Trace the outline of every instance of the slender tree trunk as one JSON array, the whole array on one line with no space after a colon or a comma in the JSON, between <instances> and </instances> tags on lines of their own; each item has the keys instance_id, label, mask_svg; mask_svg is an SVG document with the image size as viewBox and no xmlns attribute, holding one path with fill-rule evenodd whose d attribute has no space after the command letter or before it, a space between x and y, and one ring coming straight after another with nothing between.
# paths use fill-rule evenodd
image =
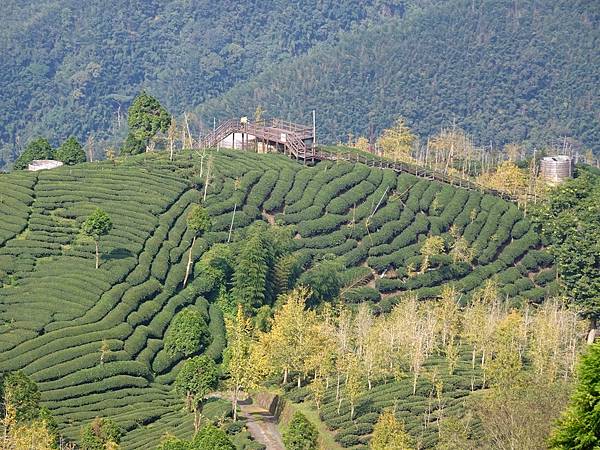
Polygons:
<instances>
[{"instance_id":1,"label":"slender tree trunk","mask_svg":"<svg viewBox=\"0 0 600 450\"><path fill-rule=\"evenodd\" d=\"M232 230L234 223L237 207L237 203L234 204L234 209L228 235L227 243L229 243L231 238Z\"/></svg>"},{"instance_id":2,"label":"slender tree trunk","mask_svg":"<svg viewBox=\"0 0 600 450\"><path fill-rule=\"evenodd\" d=\"M97 239L95 242L95 249L96 257L95 268L98 269L99 267L99 243Z\"/></svg>"},{"instance_id":3,"label":"slender tree trunk","mask_svg":"<svg viewBox=\"0 0 600 450\"><path fill-rule=\"evenodd\" d=\"M338 370L337 378L336 393L336 400L338 400L340 396L340 381L341 375Z\"/></svg>"},{"instance_id":4,"label":"slender tree trunk","mask_svg":"<svg viewBox=\"0 0 600 450\"><path fill-rule=\"evenodd\" d=\"M233 421L235 422L237 419L237 410L239 395L239 388L237 385L234 389L234 394L232 406L233 414Z\"/></svg>"},{"instance_id":5,"label":"slender tree trunk","mask_svg":"<svg viewBox=\"0 0 600 450\"><path fill-rule=\"evenodd\" d=\"M297 381L297 387L300 388L301 388L301 376L299 373Z\"/></svg>"},{"instance_id":6,"label":"slender tree trunk","mask_svg":"<svg viewBox=\"0 0 600 450\"><path fill-rule=\"evenodd\" d=\"M203 201L206 201L207 192L209 184L210 173L212 164L210 158L207 164L207 169L206 177L204 185Z\"/></svg>"},{"instance_id":7,"label":"slender tree trunk","mask_svg":"<svg viewBox=\"0 0 600 450\"><path fill-rule=\"evenodd\" d=\"M287 384L288 376L288 369L289 368L285 367L284 372L283 384Z\"/></svg>"},{"instance_id":8,"label":"slender tree trunk","mask_svg":"<svg viewBox=\"0 0 600 450\"><path fill-rule=\"evenodd\" d=\"M189 391L188 390L186 397L186 408L187 408L190 413L192 409L192 404L193 396L191 392Z\"/></svg>"},{"instance_id":9,"label":"slender tree trunk","mask_svg":"<svg viewBox=\"0 0 600 450\"><path fill-rule=\"evenodd\" d=\"M194 235L193 239L189 252L188 261L186 269L186 274L183 283L183 287L185 287L187 283L189 276L192 263L192 253L196 238Z\"/></svg>"},{"instance_id":10,"label":"slender tree trunk","mask_svg":"<svg viewBox=\"0 0 600 450\"><path fill-rule=\"evenodd\" d=\"M596 318L590 318L590 328L587 339L587 344L589 345L593 344L596 338L597 334L597 322Z\"/></svg>"},{"instance_id":11,"label":"slender tree trunk","mask_svg":"<svg viewBox=\"0 0 600 450\"><path fill-rule=\"evenodd\" d=\"M195 434L197 433L200 427L201 420L201 416L199 406L196 406L194 409L194 426Z\"/></svg>"}]
</instances>

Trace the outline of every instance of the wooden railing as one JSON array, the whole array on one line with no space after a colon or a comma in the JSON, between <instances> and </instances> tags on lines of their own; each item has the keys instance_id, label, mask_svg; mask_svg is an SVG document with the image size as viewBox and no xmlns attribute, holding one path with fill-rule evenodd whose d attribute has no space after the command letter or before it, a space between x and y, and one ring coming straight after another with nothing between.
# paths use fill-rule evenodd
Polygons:
<instances>
[{"instance_id":1,"label":"wooden railing","mask_svg":"<svg viewBox=\"0 0 600 450\"><path fill-rule=\"evenodd\" d=\"M220 142L228 136L236 131L239 126L239 122L234 119L230 119L221 123L220 123L218 127L210 133L204 136L200 142L200 148L209 148L214 147Z\"/></svg>"},{"instance_id":2,"label":"wooden railing","mask_svg":"<svg viewBox=\"0 0 600 450\"><path fill-rule=\"evenodd\" d=\"M374 155L368 155L360 153L344 153L330 152L323 150L317 150L313 158L317 160L345 161L362 163L370 167L385 169L386 168L393 170L398 173L409 173L419 177L438 181L462 188L489 194L511 201L515 201L515 198L506 193L485 187L478 183L432 169L416 165L412 165L401 162L388 160Z\"/></svg>"},{"instance_id":3,"label":"wooden railing","mask_svg":"<svg viewBox=\"0 0 600 450\"><path fill-rule=\"evenodd\" d=\"M204 137L200 143L201 148L215 147L218 143L233 133L244 133L255 136L257 140L265 141L271 144L277 144L279 148L283 147L285 154L303 162L324 160L362 163L370 167L393 170L398 173L409 173L419 177L438 181L463 188L497 196L512 201L516 200L511 196L502 192L487 188L473 181L433 169L386 159L371 154L347 152L332 152L319 148L314 145L308 146L304 140L313 136L313 130L307 127L278 119L264 120L256 122L242 122L233 118L220 124L215 130Z\"/></svg>"},{"instance_id":4,"label":"wooden railing","mask_svg":"<svg viewBox=\"0 0 600 450\"><path fill-rule=\"evenodd\" d=\"M204 137L200 143L200 148L207 148L214 147L221 141L233 133L243 133L251 135L260 140L282 145L286 149L286 153L297 159L306 159L307 151L307 147L303 139L309 134L312 138L312 129L299 125L275 119L267 121L251 122L242 122L234 119L230 119L222 123L213 131Z\"/></svg>"}]
</instances>

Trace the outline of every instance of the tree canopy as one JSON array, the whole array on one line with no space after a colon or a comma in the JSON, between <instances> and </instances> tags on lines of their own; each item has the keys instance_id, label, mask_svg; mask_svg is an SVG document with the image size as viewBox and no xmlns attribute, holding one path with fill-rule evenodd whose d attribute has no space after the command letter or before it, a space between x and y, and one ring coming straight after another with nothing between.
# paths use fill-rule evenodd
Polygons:
<instances>
[{"instance_id":1,"label":"tree canopy","mask_svg":"<svg viewBox=\"0 0 600 450\"><path fill-rule=\"evenodd\" d=\"M128 119L129 133L122 150L125 153L136 154L141 153L145 150L150 140L159 132L165 133L169 128L171 121L171 116L158 100L143 90L134 100L128 111Z\"/></svg>"},{"instance_id":2,"label":"tree canopy","mask_svg":"<svg viewBox=\"0 0 600 450\"><path fill-rule=\"evenodd\" d=\"M209 338L208 328L205 319L199 309L193 306L185 309L177 314L171 323L165 335L164 347L167 352L172 355L180 353L185 356L189 356L198 352L207 345Z\"/></svg>"},{"instance_id":3,"label":"tree canopy","mask_svg":"<svg viewBox=\"0 0 600 450\"><path fill-rule=\"evenodd\" d=\"M339 293L341 285L339 278L339 272L343 269L342 265L339 261L331 259L326 259L319 262L312 268L301 275L298 280L298 284L309 287L311 291L311 302L317 303L334 299Z\"/></svg>"},{"instance_id":4,"label":"tree canopy","mask_svg":"<svg viewBox=\"0 0 600 450\"><path fill-rule=\"evenodd\" d=\"M122 428L117 425L113 420L104 418L97 417L90 423L84 427L81 432L81 437L79 443L79 448L82 450L104 450L117 447L115 446L120 443L123 432Z\"/></svg>"},{"instance_id":5,"label":"tree canopy","mask_svg":"<svg viewBox=\"0 0 600 450\"><path fill-rule=\"evenodd\" d=\"M99 245L99 238L109 233L113 226L112 221L106 212L104 212L101 208L97 208L83 223L81 228L83 233L93 239L95 243L96 263L96 269L98 269L100 260Z\"/></svg>"},{"instance_id":6,"label":"tree canopy","mask_svg":"<svg viewBox=\"0 0 600 450\"><path fill-rule=\"evenodd\" d=\"M189 229L193 231L195 235L199 235L210 230L211 226L211 221L207 211L204 207L198 204L194 204L186 217L187 225Z\"/></svg>"},{"instance_id":7,"label":"tree canopy","mask_svg":"<svg viewBox=\"0 0 600 450\"><path fill-rule=\"evenodd\" d=\"M200 410L205 397L216 389L219 381L217 366L213 360L207 356L203 355L186 360L177 375L175 386L176 391L185 398L186 406L189 411L194 413L194 425L197 432L200 422Z\"/></svg>"},{"instance_id":8,"label":"tree canopy","mask_svg":"<svg viewBox=\"0 0 600 450\"><path fill-rule=\"evenodd\" d=\"M292 417L288 425L288 430L283 434L283 438L286 450L318 450L318 432L315 426L300 412L296 412Z\"/></svg>"},{"instance_id":9,"label":"tree canopy","mask_svg":"<svg viewBox=\"0 0 600 450\"><path fill-rule=\"evenodd\" d=\"M559 279L565 287L565 293L582 310L585 315L593 320L600 319L600 200L600 175L589 169L578 169L577 177L564 182L551 191L548 197L533 214L542 234L549 242L550 249L557 261Z\"/></svg>"},{"instance_id":10,"label":"tree canopy","mask_svg":"<svg viewBox=\"0 0 600 450\"><path fill-rule=\"evenodd\" d=\"M577 384L569 407L559 422L550 442L552 448L568 450L594 450L600 447L600 341L588 347L587 351L582 357L579 363Z\"/></svg>"},{"instance_id":11,"label":"tree canopy","mask_svg":"<svg viewBox=\"0 0 600 450\"><path fill-rule=\"evenodd\" d=\"M191 450L235 450L236 448L229 439L224 431L211 424L208 424L200 429L191 442Z\"/></svg>"},{"instance_id":12,"label":"tree canopy","mask_svg":"<svg viewBox=\"0 0 600 450\"><path fill-rule=\"evenodd\" d=\"M26 169L31 161L38 160L53 159L53 150L50 144L46 138L41 138L41 137L31 141L26 147L24 151L15 162L13 167L16 169Z\"/></svg>"},{"instance_id":13,"label":"tree canopy","mask_svg":"<svg viewBox=\"0 0 600 450\"><path fill-rule=\"evenodd\" d=\"M397 419L392 411L386 409L380 416L373 429L373 433L369 448L372 450L411 450L413 447L411 438L404 429L404 425Z\"/></svg>"},{"instance_id":14,"label":"tree canopy","mask_svg":"<svg viewBox=\"0 0 600 450\"><path fill-rule=\"evenodd\" d=\"M59 160L68 165L71 165L86 162L86 155L84 149L75 137L71 136L60 145L56 150L54 154L55 159Z\"/></svg>"},{"instance_id":15,"label":"tree canopy","mask_svg":"<svg viewBox=\"0 0 600 450\"><path fill-rule=\"evenodd\" d=\"M18 371L9 373L0 380L0 390L3 407L9 403L15 410L15 420L18 422L25 421L29 421L39 417L40 413L40 406L41 394L35 382L28 377L21 371Z\"/></svg>"},{"instance_id":16,"label":"tree canopy","mask_svg":"<svg viewBox=\"0 0 600 450\"><path fill-rule=\"evenodd\" d=\"M101 208L97 208L84 222L82 225L82 231L87 235L97 240L102 236L108 234L112 228L112 222L110 218Z\"/></svg>"}]
</instances>

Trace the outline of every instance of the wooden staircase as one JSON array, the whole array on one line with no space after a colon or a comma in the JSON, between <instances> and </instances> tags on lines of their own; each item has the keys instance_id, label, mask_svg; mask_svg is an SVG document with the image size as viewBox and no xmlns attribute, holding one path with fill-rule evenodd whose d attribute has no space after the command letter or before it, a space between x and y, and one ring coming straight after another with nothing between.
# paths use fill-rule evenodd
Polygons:
<instances>
[{"instance_id":1,"label":"wooden staircase","mask_svg":"<svg viewBox=\"0 0 600 450\"><path fill-rule=\"evenodd\" d=\"M313 132L312 128L276 119L265 120L257 122L248 121L244 122L234 119L229 119L219 124L217 128L202 138L200 142L200 148L211 148L216 147L219 143L232 134L237 133L253 136L257 142L262 142L279 150L288 155L300 160L314 160L316 149L313 144L314 140Z\"/></svg>"}]
</instances>

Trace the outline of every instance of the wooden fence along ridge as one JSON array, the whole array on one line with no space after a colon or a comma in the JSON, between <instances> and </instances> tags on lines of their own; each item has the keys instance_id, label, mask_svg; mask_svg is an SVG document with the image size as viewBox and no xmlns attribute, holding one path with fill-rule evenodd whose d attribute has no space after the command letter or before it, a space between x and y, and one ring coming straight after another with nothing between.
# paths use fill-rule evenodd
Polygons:
<instances>
[{"instance_id":1,"label":"wooden fence along ridge","mask_svg":"<svg viewBox=\"0 0 600 450\"><path fill-rule=\"evenodd\" d=\"M324 160L337 161L360 162L370 167L393 170L398 173L409 173L422 178L443 182L463 188L493 195L511 201L516 201L513 197L503 192L487 188L473 181L468 180L433 169L401 162L393 161L371 154L345 152L332 152L321 149L314 142L313 128L277 119L262 120L253 122L243 119L230 119L223 122L210 133L203 137L200 142L200 149L213 148L230 135L241 134L242 140L242 149L249 148L249 136L253 136L257 145L261 144L289 156L306 164Z\"/></svg>"}]
</instances>

